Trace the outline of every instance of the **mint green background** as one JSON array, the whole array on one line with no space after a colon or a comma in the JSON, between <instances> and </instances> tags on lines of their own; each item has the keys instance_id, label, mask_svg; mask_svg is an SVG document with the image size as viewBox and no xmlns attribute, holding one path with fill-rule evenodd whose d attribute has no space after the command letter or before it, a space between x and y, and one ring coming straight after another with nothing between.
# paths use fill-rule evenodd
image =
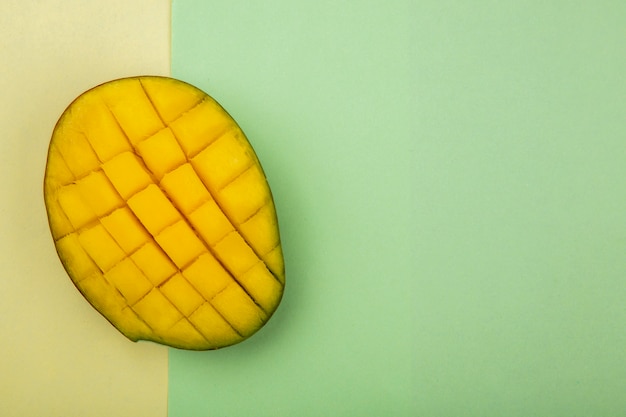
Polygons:
<instances>
[{"instance_id":1,"label":"mint green background","mask_svg":"<svg viewBox=\"0 0 626 417\"><path fill-rule=\"evenodd\" d=\"M626 237L626 4L621 1L191 1L173 0L172 74L210 92L240 122L261 158L277 204L289 278L283 303L268 325L245 343L217 352L170 351L169 417L227 416L618 416L626 410Z\"/></svg>"}]
</instances>

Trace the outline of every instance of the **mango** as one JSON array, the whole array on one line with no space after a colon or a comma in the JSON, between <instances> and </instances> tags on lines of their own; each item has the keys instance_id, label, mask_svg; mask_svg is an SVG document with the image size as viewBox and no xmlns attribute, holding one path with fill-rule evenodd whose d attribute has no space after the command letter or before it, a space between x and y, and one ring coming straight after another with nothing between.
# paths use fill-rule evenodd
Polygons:
<instances>
[{"instance_id":1,"label":"mango","mask_svg":"<svg viewBox=\"0 0 626 417\"><path fill-rule=\"evenodd\" d=\"M285 284L285 269L276 211L270 188L254 149L234 119L208 94L190 84L169 77L140 76L114 80L92 88L75 99L62 114L53 131L49 146L44 178L44 199L53 242L62 264L76 288L99 313L130 340L155 342L180 349L199 350L217 349L238 343L252 336L270 319L281 301Z\"/></svg>"}]
</instances>

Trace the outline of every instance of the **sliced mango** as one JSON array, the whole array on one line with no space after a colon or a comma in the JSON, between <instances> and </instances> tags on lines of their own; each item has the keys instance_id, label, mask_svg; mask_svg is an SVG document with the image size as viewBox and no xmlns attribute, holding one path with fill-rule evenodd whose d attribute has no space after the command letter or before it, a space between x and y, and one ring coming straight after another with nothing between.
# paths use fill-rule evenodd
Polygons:
<instances>
[{"instance_id":1,"label":"sliced mango","mask_svg":"<svg viewBox=\"0 0 626 417\"><path fill-rule=\"evenodd\" d=\"M52 134L44 178L44 196L52 237L61 262L78 290L111 324L132 341L146 340L182 349L199 350L217 349L243 341L259 330L270 318L280 303L285 283L283 255L276 213L269 186L254 150L237 124L215 100L199 89L181 81L166 77L145 76L120 79L102 84L82 94L62 114Z\"/></svg>"}]
</instances>

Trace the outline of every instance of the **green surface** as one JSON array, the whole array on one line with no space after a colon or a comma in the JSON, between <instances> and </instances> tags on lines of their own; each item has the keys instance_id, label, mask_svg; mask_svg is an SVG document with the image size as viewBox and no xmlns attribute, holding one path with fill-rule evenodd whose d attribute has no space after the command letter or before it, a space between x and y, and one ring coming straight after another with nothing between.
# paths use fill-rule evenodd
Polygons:
<instances>
[{"instance_id":1,"label":"green surface","mask_svg":"<svg viewBox=\"0 0 626 417\"><path fill-rule=\"evenodd\" d=\"M169 417L220 416L619 416L626 408L626 165L626 7L624 2L466 1L173 1L172 74L203 88L221 102L246 131L266 170L277 204L287 263L287 293L277 313L262 331L243 344L216 352L170 352Z\"/></svg>"}]
</instances>

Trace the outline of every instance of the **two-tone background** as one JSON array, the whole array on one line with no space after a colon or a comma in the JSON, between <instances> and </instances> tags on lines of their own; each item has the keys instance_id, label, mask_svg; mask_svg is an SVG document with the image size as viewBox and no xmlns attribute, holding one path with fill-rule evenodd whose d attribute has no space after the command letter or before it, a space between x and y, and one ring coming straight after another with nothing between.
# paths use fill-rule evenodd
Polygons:
<instances>
[{"instance_id":1,"label":"two-tone background","mask_svg":"<svg viewBox=\"0 0 626 417\"><path fill-rule=\"evenodd\" d=\"M335 1L49 0L3 0L0 4L0 416L170 416L510 416L620 416L626 411L626 129L626 4L620 1L459 1L445 0ZM42 180L49 137L57 118L73 98L94 85L119 77L146 74L171 75L197 85L219 100L244 129L261 159L276 200L285 251L288 281L284 300L275 316L261 332L240 345L216 352L184 352L146 343L129 343L81 298L62 269L48 232L42 196Z\"/></svg>"}]
</instances>

